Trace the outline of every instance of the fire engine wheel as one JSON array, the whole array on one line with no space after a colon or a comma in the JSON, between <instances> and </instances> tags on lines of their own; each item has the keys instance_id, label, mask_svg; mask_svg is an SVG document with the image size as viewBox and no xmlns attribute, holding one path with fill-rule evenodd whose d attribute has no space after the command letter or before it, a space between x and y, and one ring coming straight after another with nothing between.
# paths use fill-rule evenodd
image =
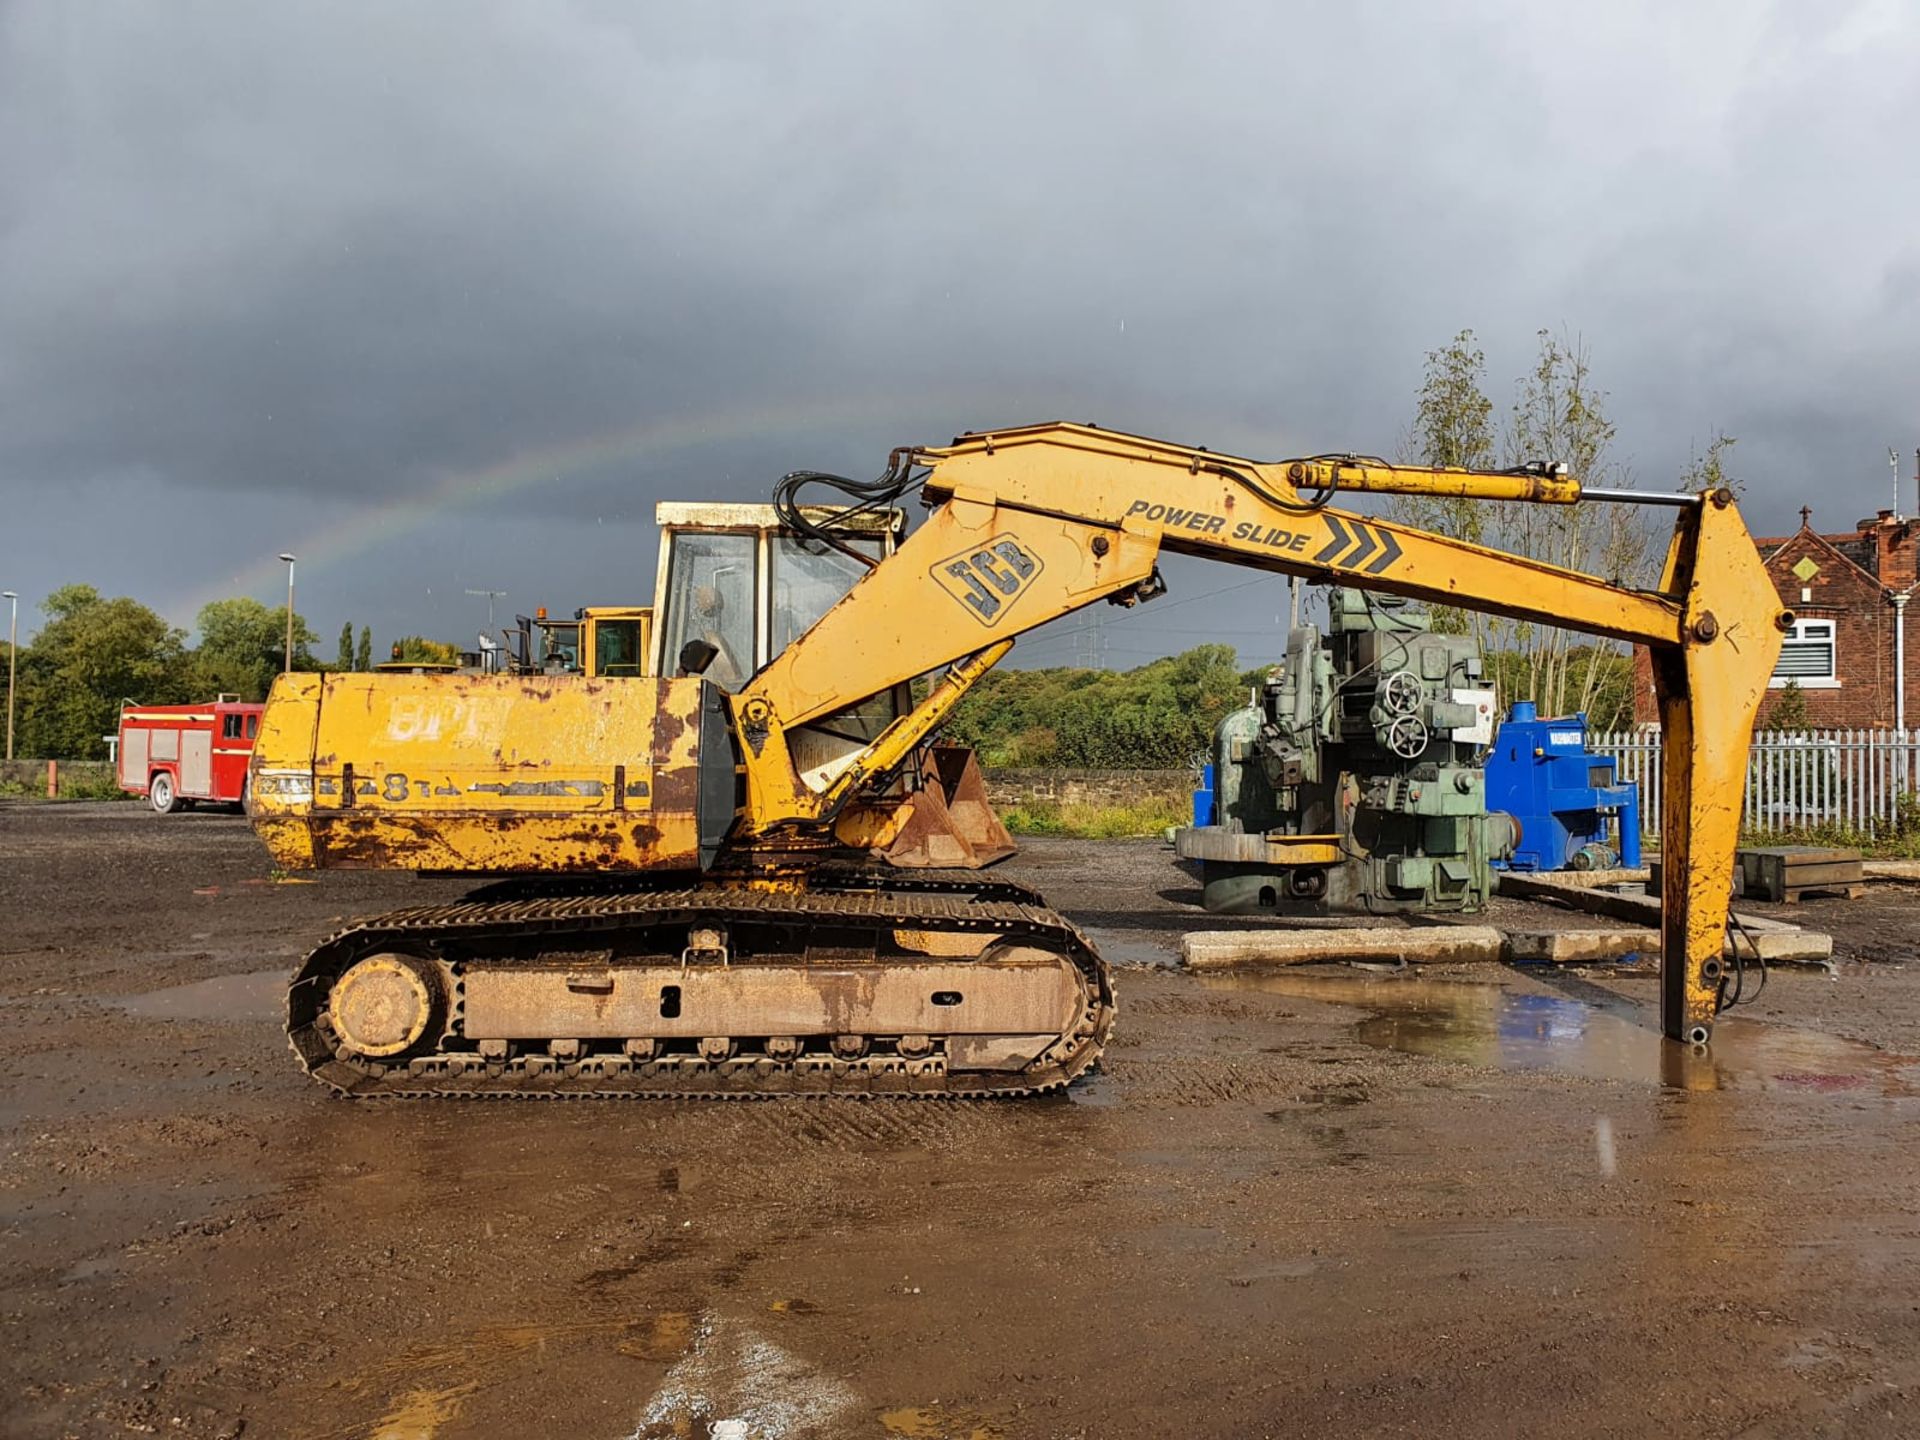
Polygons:
<instances>
[{"instance_id":1,"label":"fire engine wheel","mask_svg":"<svg viewBox=\"0 0 1920 1440\"><path fill-rule=\"evenodd\" d=\"M170 774L164 771L154 773L150 780L148 798L154 811L163 815L173 813L181 806Z\"/></svg>"}]
</instances>

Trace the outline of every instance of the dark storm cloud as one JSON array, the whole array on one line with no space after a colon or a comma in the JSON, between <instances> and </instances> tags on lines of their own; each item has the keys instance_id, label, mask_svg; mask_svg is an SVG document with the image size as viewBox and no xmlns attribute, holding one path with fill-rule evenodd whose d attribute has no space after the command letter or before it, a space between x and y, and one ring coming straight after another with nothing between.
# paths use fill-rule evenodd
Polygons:
<instances>
[{"instance_id":1,"label":"dark storm cloud","mask_svg":"<svg viewBox=\"0 0 1920 1440\"><path fill-rule=\"evenodd\" d=\"M873 470L889 445L985 424L1064 415L1267 454L1302 448L1391 448L1408 418L1422 353L1469 324L1486 342L1501 405L1541 325L1583 337L1641 483L1664 486L1717 426L1733 433L1760 524L1783 524L1806 491L1835 525L1887 501L1886 445L1920 443L1911 390L1920 302L1920 201L1906 160L1920 32L1903 7L1613 7L1576 19L1549 7L1487 4L1444 19L1424 7L1074 6L46 5L0 10L0 577L31 596L78 577L179 609L233 581L261 589L255 560L316 531L336 538L331 565L303 578L323 632L350 613L387 631L471 623L464 585L507 586L525 604L633 597L651 569L650 501L664 495L753 497L794 464ZM435 523L383 536L381 505L424 494L445 508ZM462 476L510 473L526 472L461 507Z\"/></svg>"}]
</instances>

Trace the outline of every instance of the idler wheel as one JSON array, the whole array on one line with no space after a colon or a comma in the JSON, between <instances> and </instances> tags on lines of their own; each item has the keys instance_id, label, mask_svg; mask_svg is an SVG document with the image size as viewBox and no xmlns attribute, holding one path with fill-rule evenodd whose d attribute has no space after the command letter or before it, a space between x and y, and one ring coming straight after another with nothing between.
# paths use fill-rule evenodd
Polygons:
<instances>
[{"instance_id":1,"label":"idler wheel","mask_svg":"<svg viewBox=\"0 0 1920 1440\"><path fill-rule=\"evenodd\" d=\"M333 985L328 1000L328 1014L337 1040L353 1053L373 1058L393 1057L418 1044L428 1033L441 1009L438 971L431 963L411 956L382 952L365 957L348 968Z\"/></svg>"}]
</instances>

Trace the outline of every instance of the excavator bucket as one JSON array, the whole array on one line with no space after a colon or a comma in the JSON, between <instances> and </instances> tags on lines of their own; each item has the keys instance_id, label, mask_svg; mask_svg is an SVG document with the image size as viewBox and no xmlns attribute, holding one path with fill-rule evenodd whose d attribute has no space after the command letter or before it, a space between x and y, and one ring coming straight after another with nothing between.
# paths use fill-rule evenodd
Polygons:
<instances>
[{"instance_id":1,"label":"excavator bucket","mask_svg":"<svg viewBox=\"0 0 1920 1440\"><path fill-rule=\"evenodd\" d=\"M1013 855L1017 848L1010 834L989 803L984 778L972 747L953 745L932 745L922 774L923 785L910 797L908 819L882 855L887 864L900 868L977 868Z\"/></svg>"}]
</instances>

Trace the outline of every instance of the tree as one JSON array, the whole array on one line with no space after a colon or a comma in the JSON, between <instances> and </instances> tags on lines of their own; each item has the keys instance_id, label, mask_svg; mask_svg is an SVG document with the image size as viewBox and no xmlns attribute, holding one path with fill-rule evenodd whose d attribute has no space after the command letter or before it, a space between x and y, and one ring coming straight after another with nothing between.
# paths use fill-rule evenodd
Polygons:
<instances>
[{"instance_id":1,"label":"tree","mask_svg":"<svg viewBox=\"0 0 1920 1440\"><path fill-rule=\"evenodd\" d=\"M1588 349L1580 340L1540 330L1535 368L1521 381L1509 424L1507 444L1510 463L1533 459L1563 462L1587 487L1630 488L1634 479L1609 456L1616 429L1605 413L1607 394L1594 383ZM1616 584L1643 585L1651 534L1636 508L1612 504L1562 506L1520 505L1509 507L1507 531L1514 552L1567 568L1586 571ZM1575 667L1569 662L1576 642L1571 631L1523 622L1506 622L1505 632L1524 657L1525 690L1505 698L1533 699L1545 715L1592 709L1605 671L1595 666Z\"/></svg>"},{"instance_id":2,"label":"tree","mask_svg":"<svg viewBox=\"0 0 1920 1440\"><path fill-rule=\"evenodd\" d=\"M370 627L362 626L355 651L353 668L360 672L366 672L372 669Z\"/></svg>"},{"instance_id":3,"label":"tree","mask_svg":"<svg viewBox=\"0 0 1920 1440\"><path fill-rule=\"evenodd\" d=\"M1493 462L1497 444L1492 422L1492 403L1484 391L1486 360L1472 329L1463 329L1445 346L1427 353L1425 374L1418 401L1413 435L1418 456L1425 464L1473 469L1488 468Z\"/></svg>"},{"instance_id":4,"label":"tree","mask_svg":"<svg viewBox=\"0 0 1920 1440\"><path fill-rule=\"evenodd\" d=\"M1455 538L1629 585L1645 584L1651 535L1634 507L1605 504L1565 506L1411 497L1393 508L1396 517ZM1615 427L1606 415L1606 393L1595 384L1588 350L1577 338L1540 330L1534 366L1518 383L1500 448L1511 465L1534 460L1561 462L1588 486L1626 488L1633 480L1610 456ZM1556 627L1435 607L1435 629L1475 635L1499 684L1502 701L1532 699L1545 714L1610 712L1623 658L1618 650ZM1486 364L1471 331L1462 331L1444 348L1431 352L1406 447L1421 463L1489 468L1496 463L1491 404L1482 388Z\"/></svg>"},{"instance_id":5,"label":"tree","mask_svg":"<svg viewBox=\"0 0 1920 1440\"><path fill-rule=\"evenodd\" d=\"M460 654L458 644L434 641L418 636L406 636L395 642L391 652L393 660L405 663L436 663L447 664L458 663Z\"/></svg>"},{"instance_id":6,"label":"tree","mask_svg":"<svg viewBox=\"0 0 1920 1440\"><path fill-rule=\"evenodd\" d=\"M1773 698L1757 728L1762 732L1776 734L1806 734L1810 728L1806 694L1796 679L1789 678Z\"/></svg>"},{"instance_id":7,"label":"tree","mask_svg":"<svg viewBox=\"0 0 1920 1440\"><path fill-rule=\"evenodd\" d=\"M1678 489L1688 493L1710 492L1723 488L1729 489L1737 496L1744 492L1744 483L1733 478L1725 467L1725 454L1737 443L1737 439L1716 430L1704 456L1695 453L1690 456L1688 467L1683 471Z\"/></svg>"},{"instance_id":8,"label":"tree","mask_svg":"<svg viewBox=\"0 0 1920 1440\"><path fill-rule=\"evenodd\" d=\"M348 671L353 669L353 647L354 636L352 623L348 621L343 624L339 637L335 669L339 671Z\"/></svg>"},{"instance_id":9,"label":"tree","mask_svg":"<svg viewBox=\"0 0 1920 1440\"><path fill-rule=\"evenodd\" d=\"M210 602L199 611L196 623L201 638L195 657L202 688L213 693L233 693L250 702L264 699L275 675L283 669L287 613L285 607L272 608L248 596ZM308 649L319 638L296 612L294 619L294 669L313 670L320 668Z\"/></svg>"},{"instance_id":10,"label":"tree","mask_svg":"<svg viewBox=\"0 0 1920 1440\"><path fill-rule=\"evenodd\" d=\"M1492 402L1484 391L1486 360L1471 329L1461 329L1446 346L1428 352L1413 425L1401 448L1406 457L1423 465L1484 469L1493 466L1496 440L1492 421ZM1389 507L1392 517L1423 529L1475 543L1483 541L1486 503L1460 497L1395 496ZM1474 630L1468 613L1456 607L1432 607L1432 628L1442 633L1465 634Z\"/></svg>"},{"instance_id":11,"label":"tree","mask_svg":"<svg viewBox=\"0 0 1920 1440\"><path fill-rule=\"evenodd\" d=\"M105 599L91 585L75 584L56 590L40 606L48 620L31 644L20 647L18 751L41 758L102 758L106 752L104 737L114 731L122 701L151 704L175 703L190 699L193 681L184 646L184 634L147 607L127 597Z\"/></svg>"},{"instance_id":12,"label":"tree","mask_svg":"<svg viewBox=\"0 0 1920 1440\"><path fill-rule=\"evenodd\" d=\"M986 763L1000 765L1052 765L1103 768L1179 768L1206 749L1223 714L1246 702L1249 689L1265 672L1240 672L1232 646L1213 643L1124 672L1065 669L991 671L959 705L947 729L954 740L977 747Z\"/></svg>"}]
</instances>

